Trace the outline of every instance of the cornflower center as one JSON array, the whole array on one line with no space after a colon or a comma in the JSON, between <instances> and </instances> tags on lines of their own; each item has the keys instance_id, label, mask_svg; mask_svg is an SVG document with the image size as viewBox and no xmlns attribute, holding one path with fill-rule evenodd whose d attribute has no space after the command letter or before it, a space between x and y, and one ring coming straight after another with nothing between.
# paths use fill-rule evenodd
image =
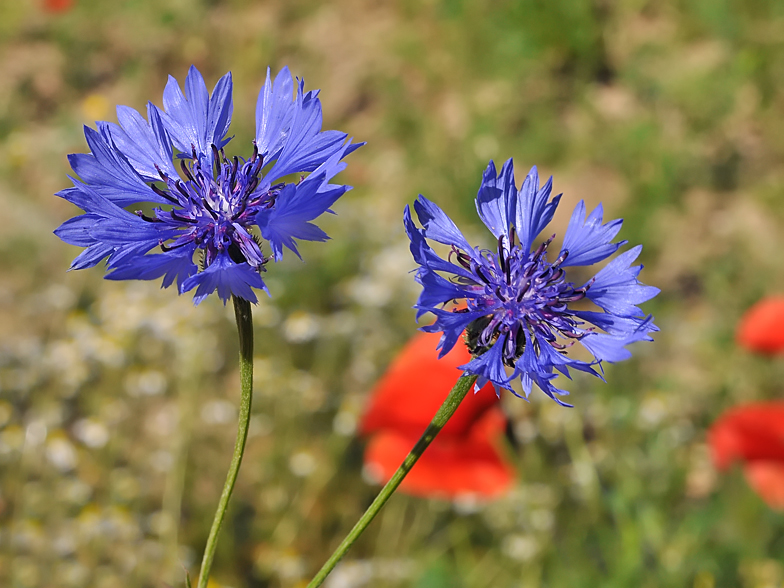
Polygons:
<instances>
[{"instance_id":1,"label":"cornflower center","mask_svg":"<svg viewBox=\"0 0 784 588\"><path fill-rule=\"evenodd\" d=\"M579 289L571 282L566 281L565 272L560 266L569 256L565 249L553 263L547 261L547 250L555 235L545 241L533 252L526 251L516 243L515 232L512 228L508 244L503 236L499 237L497 253L483 249L476 260L454 248L452 253L460 264L472 274L473 278L462 277L457 280L476 296L466 298L467 308L455 312L484 312L484 316L470 323L466 330L466 344L473 355L481 355L500 339L504 340L502 354L505 364L512 366L523 353L528 340L532 343L538 356L540 342L545 342L561 353L591 330L579 328L584 323L576 319L568 305L585 297L591 282Z\"/></svg>"},{"instance_id":2,"label":"cornflower center","mask_svg":"<svg viewBox=\"0 0 784 588\"><path fill-rule=\"evenodd\" d=\"M202 269L208 267L217 257L225 252L234 263L247 263L259 272L270 259L262 254L260 240L250 230L258 211L272 207L284 183L260 189L260 173L263 166L263 160L255 144L252 156L247 160L236 157L229 159L212 144L213 160L212 169L206 168L194 149L191 158L179 161L183 176L172 178L156 166L166 188L152 184L150 188L173 205L169 211L156 207L152 218L137 210L137 215L149 222L163 223L181 231L173 240L159 244L164 252L191 245L203 251Z\"/></svg>"}]
</instances>

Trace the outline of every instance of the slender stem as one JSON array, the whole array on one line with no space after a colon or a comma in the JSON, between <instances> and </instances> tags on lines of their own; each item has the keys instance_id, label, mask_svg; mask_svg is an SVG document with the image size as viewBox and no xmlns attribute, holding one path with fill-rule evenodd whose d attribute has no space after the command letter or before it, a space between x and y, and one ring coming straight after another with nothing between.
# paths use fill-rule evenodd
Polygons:
<instances>
[{"instance_id":1,"label":"slender stem","mask_svg":"<svg viewBox=\"0 0 784 588\"><path fill-rule=\"evenodd\" d=\"M321 585L329 574L358 538L388 500L423 453L454 413L475 382L478 376L462 376L457 382L418 441L389 481L383 488L353 528L306 588L316 588Z\"/></svg>"},{"instance_id":2,"label":"slender stem","mask_svg":"<svg viewBox=\"0 0 784 588\"><path fill-rule=\"evenodd\" d=\"M249 302L241 298L232 297L239 336L240 351L239 355L241 384L241 395L237 436L232 460L214 518L203 556L198 584L198 588L207 588L209 576L216 548L219 533L236 480L242 459L248 432L252 395L253 369L253 332L251 307Z\"/></svg>"}]
</instances>

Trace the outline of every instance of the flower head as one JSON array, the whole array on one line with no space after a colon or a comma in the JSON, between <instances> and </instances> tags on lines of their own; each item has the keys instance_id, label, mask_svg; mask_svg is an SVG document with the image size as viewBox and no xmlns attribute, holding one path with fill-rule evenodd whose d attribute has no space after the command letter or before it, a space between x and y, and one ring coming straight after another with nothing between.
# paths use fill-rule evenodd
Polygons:
<instances>
[{"instance_id":1,"label":"flower head","mask_svg":"<svg viewBox=\"0 0 784 588\"><path fill-rule=\"evenodd\" d=\"M363 460L368 472L382 482L389 480L421 435L454 384L456 369L471 357L466 349L458 347L439 360L434 348L438 335L427 333L420 333L405 345L372 391L366 411L360 424L360 433L370 437ZM498 398L491 393L466 397L454 414L402 482L400 491L417 496L456 498L467 496L488 499L499 497L513 484L514 470L498 447L506 429L507 420L499 405Z\"/></svg>"},{"instance_id":2,"label":"flower head","mask_svg":"<svg viewBox=\"0 0 784 588\"><path fill-rule=\"evenodd\" d=\"M637 305L654 297L660 290L637 282L642 265L631 266L642 249L639 245L613 259L591 279L579 286L567 279L568 267L593 265L613 255L624 242L611 242L621 228L621 219L602 224L603 211L601 204L587 216L582 200L575 208L558 255L550 262L547 254L555 235L537 244L536 239L552 219L561 195L551 198L552 178L540 189L536 167L529 172L520 191L516 189L511 158L498 173L492 160L485 171L476 200L477 213L498 242L495 250L472 247L449 217L439 207L420 195L413 207L423 228L415 226L408 206L405 211L404 222L415 261L419 264L417 279L424 287L416 306L417 318L428 311L437 317L434 323L421 329L428 332L443 332L439 344L442 356L454 347L462 333L473 358L461 368L479 376L477 387L490 380L496 387L512 390L510 382L518 376L527 397L534 383L558 403L570 407L557 397L568 393L552 385L557 371L569 377L571 368L601 376L594 368L604 361L615 362L631 357L625 346L635 341L651 340L649 333L659 330ZM595 357L591 363L568 357L567 350L577 341ZM427 239L452 247L447 259L442 259L428 244ZM451 302L461 303L453 309L444 306ZM510 377L506 372L506 366L514 369ZM584 307L585 302L593 303L594 309Z\"/></svg>"},{"instance_id":3,"label":"flower head","mask_svg":"<svg viewBox=\"0 0 784 588\"><path fill-rule=\"evenodd\" d=\"M117 107L118 124L99 121L96 129L85 127L85 136L91 153L68 156L76 178L71 178L74 186L56 194L82 208L86 212L62 224L55 232L66 243L87 247L72 263L71 270L91 267L108 257L108 279L163 279L164 288L177 281L180 293L196 289L194 300L197 304L215 290L224 303L233 295L256 303L254 288L267 290L261 275L270 259L280 260L285 246L299 256L295 239L325 241L328 235L311 222L331 207L350 187L328 183L346 165L340 160L363 144L352 143L344 132L321 131L322 115L318 91L305 92L302 79L295 84L287 68L282 69L272 83L269 69L256 106L256 136L247 158L226 156L224 149L231 139L227 134L232 116L232 80L230 72L220 79L210 95L199 71L191 66L182 92L176 80L170 76L163 95L164 111L149 103L147 121L136 111L126 106ZM151 211L128 212L124 207L144 203L153 204ZM283 181L287 175L307 172L296 184ZM271 255L263 254L261 237L269 243Z\"/></svg>"}]
</instances>

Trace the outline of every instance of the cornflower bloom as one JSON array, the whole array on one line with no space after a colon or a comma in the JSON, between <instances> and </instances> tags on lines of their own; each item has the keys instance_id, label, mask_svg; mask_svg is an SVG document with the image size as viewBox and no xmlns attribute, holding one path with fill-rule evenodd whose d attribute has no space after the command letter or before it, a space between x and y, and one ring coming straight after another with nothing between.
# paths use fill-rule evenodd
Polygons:
<instances>
[{"instance_id":1,"label":"cornflower bloom","mask_svg":"<svg viewBox=\"0 0 784 588\"><path fill-rule=\"evenodd\" d=\"M603 210L601 204L586 217L585 202L579 202L572 215L559 253L554 261L548 261L548 250L555 235L536 246L535 240L553 218L561 194L551 199L552 177L540 189L537 168L532 168L519 191L515 185L511 158L498 173L492 160L485 171L476 200L477 213L498 242L496 251L472 247L449 217L439 207L422 196L413 205L423 229L414 224L409 206L405 208L404 221L414 259L419 265L417 279L423 288L417 304L417 318L428 312L436 316L435 322L421 330L442 333L439 346L441 357L451 350L462 334L473 359L461 367L466 373L478 375L476 390L489 381L497 388L513 391L510 382L519 377L527 398L534 384L561 405L570 406L557 397L569 394L551 383L559 371L570 378L570 368L602 377L595 367L605 361L614 362L631 357L625 346L635 341L651 340L649 333L659 330L637 305L654 297L660 291L636 280L642 266L631 266L642 250L639 245L613 259L590 280L579 286L567 280L567 267L592 265L613 255L626 241L611 243L623 224L621 219L602 224ZM578 341L595 359L589 363L567 356L567 350ZM451 247L447 260L442 258L426 243L429 239ZM583 308L583 302L592 302L596 309ZM449 302L459 302L456 308L445 307ZM506 367L513 368L509 377Z\"/></svg>"},{"instance_id":2,"label":"cornflower bloom","mask_svg":"<svg viewBox=\"0 0 784 588\"><path fill-rule=\"evenodd\" d=\"M210 95L199 71L192 65L185 81L185 95L171 75L163 93L164 111L149 102L146 121L135 109L120 105L117 109L118 124L97 121L97 130L85 126L85 135L91 154L71 154L68 159L78 179L72 177L73 186L56 194L83 209L86 213L64 222L55 232L64 242L87 248L72 262L71 269L88 268L107 258L108 280L163 278L163 288L176 281L180 293L196 289L194 301L197 305L215 290L225 303L231 295L256 303L254 288L268 291L261 276L269 259L280 260L285 246L299 256L295 239L323 241L329 237L311 221L331 208L332 204L351 187L328 183L346 165L340 160L363 144L352 143L344 132L321 131L322 115L318 91L304 92L304 81L295 82L285 66L272 83L269 72L257 100L255 138L249 158L229 157L224 152L233 109L231 72L221 78ZM151 202L152 210L129 212L125 207ZM294 183L284 181L285 176L307 173ZM271 255L263 254L261 237L269 243Z\"/></svg>"}]
</instances>

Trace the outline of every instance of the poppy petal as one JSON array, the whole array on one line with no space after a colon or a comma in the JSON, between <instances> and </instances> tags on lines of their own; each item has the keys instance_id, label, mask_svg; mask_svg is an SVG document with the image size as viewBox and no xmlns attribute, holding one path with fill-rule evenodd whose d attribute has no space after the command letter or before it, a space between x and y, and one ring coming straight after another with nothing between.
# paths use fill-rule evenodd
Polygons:
<instances>
[{"instance_id":1,"label":"poppy petal","mask_svg":"<svg viewBox=\"0 0 784 588\"><path fill-rule=\"evenodd\" d=\"M738 406L727 411L714 423L708 434L708 440L711 447L714 462L719 469L726 469L735 460L748 461L763 460L784 462L784 402L763 402Z\"/></svg>"},{"instance_id":2,"label":"poppy petal","mask_svg":"<svg viewBox=\"0 0 784 588\"><path fill-rule=\"evenodd\" d=\"M784 510L784 462L778 461L754 461L746 464L744 468L744 472L747 480L750 485L763 499L771 508L779 510Z\"/></svg>"},{"instance_id":3,"label":"poppy petal","mask_svg":"<svg viewBox=\"0 0 784 588\"><path fill-rule=\"evenodd\" d=\"M739 323L736 335L736 339L739 345L751 351L764 354L775 354L784 351L784 296L765 298L754 305L744 314Z\"/></svg>"},{"instance_id":4,"label":"poppy petal","mask_svg":"<svg viewBox=\"0 0 784 588\"><path fill-rule=\"evenodd\" d=\"M60 13L68 11L73 6L73 0L44 0L43 7L46 12L53 13Z\"/></svg>"},{"instance_id":5,"label":"poppy petal","mask_svg":"<svg viewBox=\"0 0 784 588\"><path fill-rule=\"evenodd\" d=\"M401 484L400 491L415 496L453 499L466 494L485 499L495 498L502 494L513 484L514 470L503 458L496 445L505 428L506 419L498 408L488 410L468 437L440 434L426 450ZM365 454L366 469L380 484L389 480L418 439L419 435L392 430L385 430L375 434L368 443Z\"/></svg>"}]
</instances>

